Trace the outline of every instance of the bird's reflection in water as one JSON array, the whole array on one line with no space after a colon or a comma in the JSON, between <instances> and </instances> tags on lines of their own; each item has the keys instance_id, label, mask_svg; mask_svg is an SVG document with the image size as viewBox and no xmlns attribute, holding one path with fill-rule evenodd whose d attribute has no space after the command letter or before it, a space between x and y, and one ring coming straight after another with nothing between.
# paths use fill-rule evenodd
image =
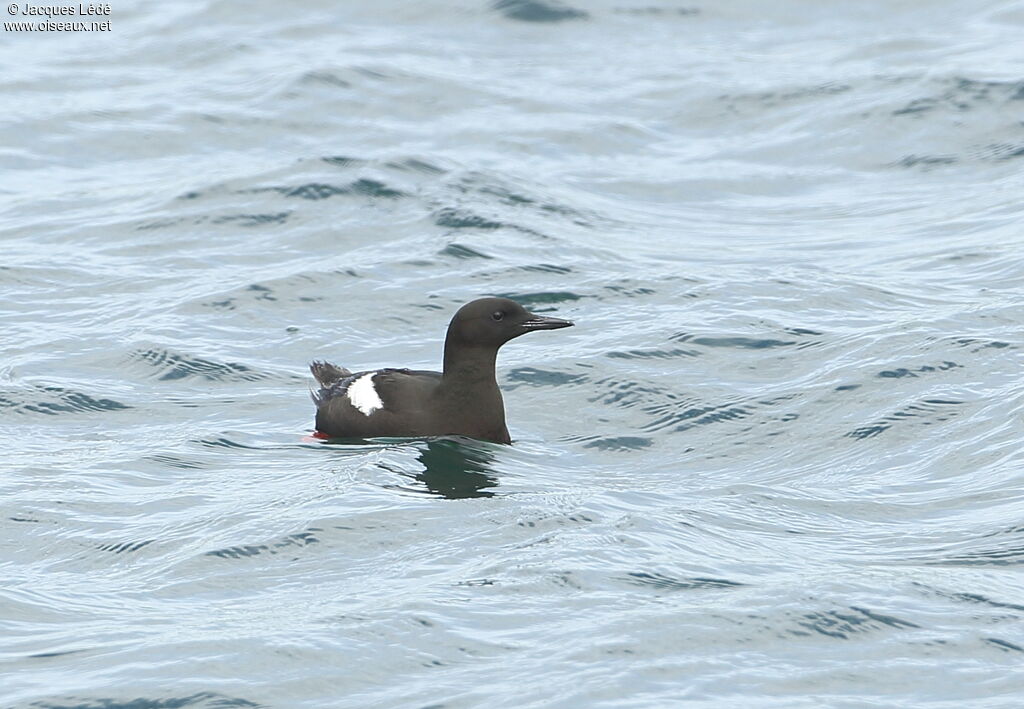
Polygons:
<instances>
[{"instance_id":1,"label":"bird's reflection in water","mask_svg":"<svg viewBox=\"0 0 1024 709\"><path fill-rule=\"evenodd\" d=\"M494 496L494 492L486 489L498 486L497 478L493 474L490 466L495 457L478 443L452 438L426 440L417 460L424 466L424 470L416 475L416 479L425 485L430 493L450 499L459 499Z\"/></svg>"}]
</instances>

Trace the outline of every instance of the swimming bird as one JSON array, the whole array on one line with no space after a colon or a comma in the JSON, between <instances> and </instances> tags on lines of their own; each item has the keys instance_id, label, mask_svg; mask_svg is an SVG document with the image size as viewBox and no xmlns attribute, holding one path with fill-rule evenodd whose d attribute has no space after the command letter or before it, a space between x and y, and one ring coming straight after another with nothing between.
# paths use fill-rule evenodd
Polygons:
<instances>
[{"instance_id":1,"label":"swimming bird","mask_svg":"<svg viewBox=\"0 0 1024 709\"><path fill-rule=\"evenodd\" d=\"M505 298L488 297L475 300L461 307L450 321L444 345L443 372L388 368L352 373L347 369L322 361L313 361L309 368L321 387L312 396L317 408L316 429L319 434L334 437L420 437L458 435L505 444L511 443L505 420L503 399L495 377L496 356L500 347L511 339L533 331L565 328L574 325L571 321L532 314L515 301Z\"/></svg>"}]
</instances>

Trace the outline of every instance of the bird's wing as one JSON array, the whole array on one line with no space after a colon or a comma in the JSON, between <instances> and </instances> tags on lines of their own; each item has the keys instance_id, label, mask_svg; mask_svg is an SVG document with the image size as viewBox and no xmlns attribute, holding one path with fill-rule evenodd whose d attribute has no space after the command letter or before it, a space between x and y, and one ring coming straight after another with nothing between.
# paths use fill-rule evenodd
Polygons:
<instances>
[{"instance_id":1,"label":"bird's wing","mask_svg":"<svg viewBox=\"0 0 1024 709\"><path fill-rule=\"evenodd\" d=\"M421 405L427 402L441 381L441 374L433 371L386 368L378 371L373 378L374 388L382 403L385 411L396 413L406 410L415 402Z\"/></svg>"}]
</instances>

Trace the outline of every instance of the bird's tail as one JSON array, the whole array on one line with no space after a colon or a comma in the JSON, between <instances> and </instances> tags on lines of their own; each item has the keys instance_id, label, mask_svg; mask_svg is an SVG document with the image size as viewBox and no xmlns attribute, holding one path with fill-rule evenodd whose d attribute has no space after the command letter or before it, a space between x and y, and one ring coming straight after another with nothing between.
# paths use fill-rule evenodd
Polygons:
<instances>
[{"instance_id":1,"label":"bird's tail","mask_svg":"<svg viewBox=\"0 0 1024 709\"><path fill-rule=\"evenodd\" d=\"M323 361L313 361L310 365L310 371L322 387L328 388L339 380L349 377L352 373L348 369Z\"/></svg>"}]
</instances>

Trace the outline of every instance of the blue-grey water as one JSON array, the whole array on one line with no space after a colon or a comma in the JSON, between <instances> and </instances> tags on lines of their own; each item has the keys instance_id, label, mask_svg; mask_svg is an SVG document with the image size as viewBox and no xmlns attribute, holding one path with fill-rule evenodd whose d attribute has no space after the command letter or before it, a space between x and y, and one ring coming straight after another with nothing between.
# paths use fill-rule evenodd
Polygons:
<instances>
[{"instance_id":1,"label":"blue-grey water","mask_svg":"<svg viewBox=\"0 0 1024 709\"><path fill-rule=\"evenodd\" d=\"M18 709L649 707L1021 708L1024 696L1024 4L1002 0L907 2L572 0L312 2L117 1L108 32L4 32L0 46L0 471L0 706ZM576 328L522 337L501 350L499 369L514 446L447 440L332 445L313 440L308 360L324 357L354 369L389 365L437 369L447 320L462 302L493 293L577 322Z\"/></svg>"}]
</instances>

